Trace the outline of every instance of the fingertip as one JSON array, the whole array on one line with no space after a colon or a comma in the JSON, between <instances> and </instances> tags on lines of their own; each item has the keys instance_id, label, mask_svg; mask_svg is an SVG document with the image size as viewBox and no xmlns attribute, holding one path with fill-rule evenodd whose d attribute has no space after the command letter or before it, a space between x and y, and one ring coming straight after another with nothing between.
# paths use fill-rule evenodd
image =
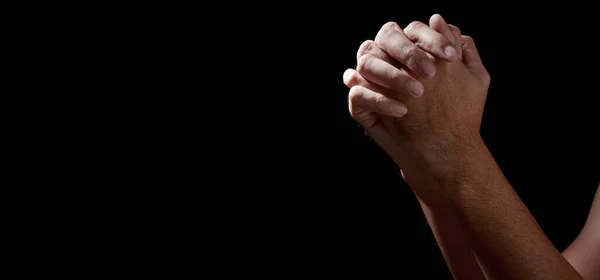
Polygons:
<instances>
[{"instance_id":1,"label":"fingertip","mask_svg":"<svg viewBox=\"0 0 600 280\"><path fill-rule=\"evenodd\" d=\"M448 59L451 61L455 61L458 60L459 56L458 52L455 47L451 45L447 45L443 50L446 57Z\"/></svg>"},{"instance_id":2,"label":"fingertip","mask_svg":"<svg viewBox=\"0 0 600 280\"><path fill-rule=\"evenodd\" d=\"M343 74L343 81L345 85L349 85L350 82L354 74L355 70L350 68L348 68Z\"/></svg>"},{"instance_id":3,"label":"fingertip","mask_svg":"<svg viewBox=\"0 0 600 280\"><path fill-rule=\"evenodd\" d=\"M423 86L420 82L416 81L408 81L407 86L408 91L414 96L417 98L418 98L422 95L424 91L424 87Z\"/></svg>"},{"instance_id":4,"label":"fingertip","mask_svg":"<svg viewBox=\"0 0 600 280\"><path fill-rule=\"evenodd\" d=\"M421 71L421 73L427 78L433 78L436 72L436 68L434 64L428 59L422 59L419 63L419 67Z\"/></svg>"},{"instance_id":5,"label":"fingertip","mask_svg":"<svg viewBox=\"0 0 600 280\"><path fill-rule=\"evenodd\" d=\"M444 18L438 13L437 13L433 15L432 15L430 19L430 26L434 24L432 23L435 22L441 21L441 23L446 24L446 22Z\"/></svg>"},{"instance_id":6,"label":"fingertip","mask_svg":"<svg viewBox=\"0 0 600 280\"><path fill-rule=\"evenodd\" d=\"M407 112L408 110L406 106L400 103L395 103L393 107L393 113L395 117L400 117L404 116Z\"/></svg>"},{"instance_id":7,"label":"fingertip","mask_svg":"<svg viewBox=\"0 0 600 280\"><path fill-rule=\"evenodd\" d=\"M346 80L353 74L353 70L354 72L355 70L351 68L348 68L348 70L347 68L343 74L343 79Z\"/></svg>"}]
</instances>

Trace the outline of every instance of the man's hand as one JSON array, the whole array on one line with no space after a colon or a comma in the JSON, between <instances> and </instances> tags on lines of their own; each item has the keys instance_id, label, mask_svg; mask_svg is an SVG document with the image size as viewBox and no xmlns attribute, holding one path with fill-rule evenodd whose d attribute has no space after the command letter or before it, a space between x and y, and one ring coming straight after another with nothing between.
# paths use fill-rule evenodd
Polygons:
<instances>
[{"instance_id":1,"label":"man's hand","mask_svg":"<svg viewBox=\"0 0 600 280\"><path fill-rule=\"evenodd\" d=\"M575 269L570 265L544 234L527 208L520 199L485 146L479 132L483 109L491 77L483 65L472 39L459 33L444 22L442 18L434 15L430 20L430 27L416 21L403 30L393 23L384 25L375 39L376 48L389 56L384 60L364 59L355 73L351 69L344 74L346 83L350 88L350 110L355 119L362 124L372 137L394 160L402 169L404 178L416 194L435 235L456 279L482 279L484 274L487 279L582 279ZM455 46L460 46L457 52L461 59L453 62L444 61L433 51L426 57L436 65L435 77L427 79L417 69L419 59L407 59L421 53L410 46L409 41L417 42L432 30L450 39ZM414 81L401 74L403 70L424 86L424 94L418 100L406 94L409 82ZM402 117L385 112L399 101L409 109ZM468 250L473 252L476 262ZM392 64L398 71L391 69Z\"/></svg>"},{"instance_id":2,"label":"man's hand","mask_svg":"<svg viewBox=\"0 0 600 280\"><path fill-rule=\"evenodd\" d=\"M386 23L373 41L367 41L360 46L357 57L358 63L357 71L350 69L344 73L344 81L351 89L349 97L351 114L371 135L388 154L408 171L409 177L403 172L404 179L411 178L409 183L417 195L421 206L454 279L485 279L466 238L453 211L448 211L449 207L433 186L426 186L429 180L427 175L420 174L420 180L415 178L414 168L409 168L415 163L405 153L411 149L411 143L420 144L428 143L428 128L440 126L438 121L428 119L449 110L442 107L443 111L426 112L441 106L442 100L435 100L443 89L433 83L441 85L448 79L450 67L438 62L439 71L436 76L435 58L443 61L463 64L463 39L458 28L448 24L438 15L434 15L430 20L431 28L419 22L412 22L403 32L396 23ZM405 117L406 111L405 104L409 104L410 111ZM388 113L395 108L400 109L397 114ZM425 90L425 96L420 99L415 99ZM431 141L440 135L433 133ZM407 146L401 150L402 145Z\"/></svg>"},{"instance_id":3,"label":"man's hand","mask_svg":"<svg viewBox=\"0 0 600 280\"><path fill-rule=\"evenodd\" d=\"M351 88L349 96L349 103L350 111L355 120L368 131L379 131L383 128L382 134L387 134L384 127L380 127L380 115L400 117L407 113L407 106L400 101L410 96L419 97L424 91L423 84L416 79L435 76L436 69L428 52L435 54L438 58L450 61L460 60L462 55L456 49L456 42L451 40L459 30L451 25L455 32L448 32L441 34L431 29L422 29L423 32L415 32L411 41L395 23L387 23L381 30L394 30L399 34L391 33L389 39L394 41L400 51L393 57L382 51L374 41L369 40L364 42L360 47L357 54L357 71L349 68L343 75L344 83ZM362 77L373 79L373 84Z\"/></svg>"},{"instance_id":4,"label":"man's hand","mask_svg":"<svg viewBox=\"0 0 600 280\"><path fill-rule=\"evenodd\" d=\"M350 69L344 73L344 82L351 88L349 94L350 111L352 115L403 170L405 175L415 164L440 167L455 156L463 156L468 148L480 141L479 131L490 78L480 58L472 38L468 36L461 36L459 28L446 24L441 16L435 15L430 18L430 27L420 22L413 22L403 30L395 23L387 23L381 28L374 41L366 41L359 50L357 71ZM434 65L435 73L432 78L427 78L426 72L430 72L428 63ZM422 85L424 94L416 99L417 93ZM411 184L409 175L406 181Z\"/></svg>"}]
</instances>

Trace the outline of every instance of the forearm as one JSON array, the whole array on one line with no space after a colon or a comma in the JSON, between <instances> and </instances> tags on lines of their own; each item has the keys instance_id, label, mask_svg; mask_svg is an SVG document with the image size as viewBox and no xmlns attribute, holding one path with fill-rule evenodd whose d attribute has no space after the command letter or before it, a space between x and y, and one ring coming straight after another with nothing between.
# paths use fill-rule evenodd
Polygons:
<instances>
[{"instance_id":1,"label":"forearm","mask_svg":"<svg viewBox=\"0 0 600 280\"><path fill-rule=\"evenodd\" d=\"M446 172L443 168L434 167L430 170L441 170L447 173L431 174L438 180L475 255L488 279L582 279L546 237L526 207L522 202L499 168L483 142L473 146L468 155L452 159L450 172Z\"/></svg>"},{"instance_id":2,"label":"forearm","mask_svg":"<svg viewBox=\"0 0 600 280\"><path fill-rule=\"evenodd\" d=\"M456 216L447 201L441 200L435 203L430 202L426 204L423 200L419 199L420 204L444 258L454 278L458 280L463 279L471 279L475 280L482 279L486 279L481 270L472 252L466 236L460 227Z\"/></svg>"},{"instance_id":3,"label":"forearm","mask_svg":"<svg viewBox=\"0 0 600 280\"><path fill-rule=\"evenodd\" d=\"M436 240L448 267L454 279L486 279L481 270L471 248L466 235L460 226L455 212L439 181L433 176L431 176L431 171L428 167L432 163L431 159L425 159L422 155L422 151L431 149L421 146L408 145L399 147L391 153L394 160L402 170L402 175L415 194ZM437 165L444 166L442 163Z\"/></svg>"}]
</instances>

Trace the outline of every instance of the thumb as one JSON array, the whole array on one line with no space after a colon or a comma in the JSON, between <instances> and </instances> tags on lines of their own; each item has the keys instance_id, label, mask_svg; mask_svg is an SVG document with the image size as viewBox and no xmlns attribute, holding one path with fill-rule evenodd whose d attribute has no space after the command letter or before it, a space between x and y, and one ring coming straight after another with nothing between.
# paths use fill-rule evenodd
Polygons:
<instances>
[{"instance_id":1,"label":"thumb","mask_svg":"<svg viewBox=\"0 0 600 280\"><path fill-rule=\"evenodd\" d=\"M437 32L441 34L452 43L454 48L450 48L446 47L445 52L455 52L456 56L460 61L462 54L460 48L460 36L457 37L455 33L451 27L446 22L441 15L437 14L433 14L429 20L430 28Z\"/></svg>"}]
</instances>

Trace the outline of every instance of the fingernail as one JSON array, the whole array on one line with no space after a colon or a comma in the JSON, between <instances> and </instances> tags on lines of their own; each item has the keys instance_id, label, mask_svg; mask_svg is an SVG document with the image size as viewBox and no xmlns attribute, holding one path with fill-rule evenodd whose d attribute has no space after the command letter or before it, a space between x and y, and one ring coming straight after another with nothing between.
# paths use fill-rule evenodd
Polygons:
<instances>
[{"instance_id":1,"label":"fingernail","mask_svg":"<svg viewBox=\"0 0 600 280\"><path fill-rule=\"evenodd\" d=\"M414 81L409 81L407 87L410 93L417 97L421 96L422 95L424 90L423 86L419 83Z\"/></svg>"},{"instance_id":2,"label":"fingernail","mask_svg":"<svg viewBox=\"0 0 600 280\"><path fill-rule=\"evenodd\" d=\"M458 53L456 49L452 46L449 45L445 47L444 52L447 57L453 59L458 57Z\"/></svg>"},{"instance_id":3,"label":"fingernail","mask_svg":"<svg viewBox=\"0 0 600 280\"><path fill-rule=\"evenodd\" d=\"M428 77L432 77L435 73L436 70L434 65L428 60L422 60L419 65L424 75Z\"/></svg>"},{"instance_id":4,"label":"fingernail","mask_svg":"<svg viewBox=\"0 0 600 280\"><path fill-rule=\"evenodd\" d=\"M405 106L399 105L394 105L393 110L397 117L400 117L406 114L407 112L407 108Z\"/></svg>"}]
</instances>

